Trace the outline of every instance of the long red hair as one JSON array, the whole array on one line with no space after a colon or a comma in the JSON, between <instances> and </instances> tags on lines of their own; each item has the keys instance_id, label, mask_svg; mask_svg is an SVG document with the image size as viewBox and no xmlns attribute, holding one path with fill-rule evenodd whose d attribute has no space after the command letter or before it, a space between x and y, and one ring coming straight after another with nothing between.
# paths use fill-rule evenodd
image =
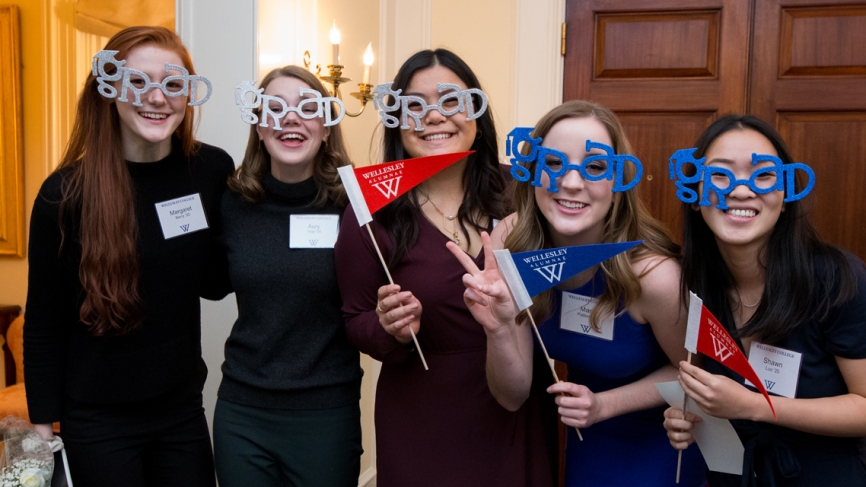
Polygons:
<instances>
[{"instance_id":1,"label":"long red hair","mask_svg":"<svg viewBox=\"0 0 866 487\"><path fill-rule=\"evenodd\" d=\"M80 212L79 240L82 252L79 275L85 294L79 313L80 321L86 325L94 335L129 333L140 324L142 305L138 290L139 267L136 247L137 227L132 182L125 163L121 141L120 122L114 99L105 98L98 92L96 77L91 74L86 81L79 99L73 130L58 170L68 168L68 177L64 178L63 195L60 204L61 215ZM132 49L146 45L154 46L176 53L190 74L195 74L190 56L178 35L163 27L138 26L125 29L113 36L104 49L119 51L115 58L122 61ZM173 135L187 157L198 147L193 134L195 119L194 107L187 106L184 118Z\"/></svg>"}]
</instances>

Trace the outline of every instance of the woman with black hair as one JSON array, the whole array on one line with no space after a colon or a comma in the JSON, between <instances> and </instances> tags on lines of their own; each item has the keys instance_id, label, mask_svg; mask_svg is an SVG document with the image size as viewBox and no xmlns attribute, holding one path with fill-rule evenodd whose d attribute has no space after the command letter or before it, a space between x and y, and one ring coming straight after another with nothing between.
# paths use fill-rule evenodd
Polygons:
<instances>
[{"instance_id":1,"label":"woman with black hair","mask_svg":"<svg viewBox=\"0 0 866 487\"><path fill-rule=\"evenodd\" d=\"M512 413L499 405L489 390L485 375L486 335L467 309L463 299L463 267L447 250L446 243L451 241L483 267L480 232L491 231L496 221L509 214L506 178L499 168L496 129L489 109L476 119L450 105L428 111L419 117L421 131L412 120L407 131L399 127L385 128L383 144L384 162L471 150L476 152L441 171L375 214L371 226L397 285L390 285L366 229L358 227L351 205L346 211L336 249L337 276L343 298L348 336L362 351L383 362L376 398L377 482L380 487L429 486L553 486L552 446L545 439L555 437L555 416L551 409L542 414L541 397L547 376L523 407ZM481 89L478 80L463 60L445 49L415 53L399 70L391 89L422 98L429 107L453 90ZM425 371L411 339L409 326L415 331L430 369ZM553 435L546 435L542 419L548 417ZM420 110L419 103L407 105L409 110ZM450 84L439 92L439 85Z\"/></svg>"},{"instance_id":2,"label":"woman with black hair","mask_svg":"<svg viewBox=\"0 0 866 487\"><path fill-rule=\"evenodd\" d=\"M685 242L683 293L690 289L703 299L704 305L718 317L748 356L774 369L770 392L780 392L771 398L779 419L775 420L762 395L744 386L742 378L713 360L704 360L704 370L682 361L680 382L687 394L705 413L731 420L745 446L743 476L709 472L710 485L772 485L785 486L866 485L866 470L858 454L858 445L866 434L866 299L866 271L862 262L851 254L820 239L804 213L802 201L786 201L781 171L763 170L777 164L762 155L777 156L783 165L793 162L782 139L768 124L754 117L729 115L713 123L698 140L695 159L706 157L705 167L727 169L737 178L735 184L721 172L703 181L725 190L736 184L721 200L718 192L708 191L710 206L684 205ZM681 450L693 441L691 430L697 417L689 413L683 421L681 409L671 408L665 412L665 424L672 446ZM701 186L691 188L701 194L706 189Z\"/></svg>"}]
</instances>

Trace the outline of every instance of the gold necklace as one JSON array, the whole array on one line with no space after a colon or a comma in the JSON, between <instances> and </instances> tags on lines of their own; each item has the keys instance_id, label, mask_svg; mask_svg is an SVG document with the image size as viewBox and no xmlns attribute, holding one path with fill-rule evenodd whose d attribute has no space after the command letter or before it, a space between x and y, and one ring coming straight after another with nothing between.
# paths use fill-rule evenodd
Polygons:
<instances>
[{"instance_id":1,"label":"gold necklace","mask_svg":"<svg viewBox=\"0 0 866 487\"><path fill-rule=\"evenodd\" d=\"M422 195L425 196L426 200L432 204L434 208L442 217L448 221L452 221L456 218L455 215L447 215L435 204L427 193L421 192ZM455 227L454 231L450 231L451 235L449 238L457 245L460 246L460 238ZM443 229L445 232L449 232L445 225L445 220L443 220Z\"/></svg>"}]
</instances>

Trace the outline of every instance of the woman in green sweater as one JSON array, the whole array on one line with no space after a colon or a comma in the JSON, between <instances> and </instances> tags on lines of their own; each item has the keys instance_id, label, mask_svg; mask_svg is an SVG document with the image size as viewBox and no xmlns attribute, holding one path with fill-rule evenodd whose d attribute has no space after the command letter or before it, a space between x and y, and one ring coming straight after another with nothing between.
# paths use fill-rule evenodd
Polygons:
<instances>
[{"instance_id":1,"label":"woman in green sweater","mask_svg":"<svg viewBox=\"0 0 866 487\"><path fill-rule=\"evenodd\" d=\"M332 248L347 199L336 169L350 163L337 122L341 107L330 98L320 82L305 69L289 66L271 71L260 83L263 93L257 95L252 86L245 98L245 121L253 123L244 160L231 179L222 203L223 232L222 241L227 253L231 283L236 293L239 316L226 343L222 377L214 419L214 445L218 479L221 487L245 487L253 485L356 486L360 468L361 436L359 403L361 375L358 352L345 335Z\"/></svg>"}]
</instances>

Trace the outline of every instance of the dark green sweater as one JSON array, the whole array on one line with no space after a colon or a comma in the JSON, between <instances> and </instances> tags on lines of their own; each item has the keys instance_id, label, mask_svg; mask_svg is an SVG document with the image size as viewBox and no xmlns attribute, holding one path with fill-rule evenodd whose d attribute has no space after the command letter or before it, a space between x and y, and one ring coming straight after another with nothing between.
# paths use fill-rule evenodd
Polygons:
<instances>
[{"instance_id":1,"label":"dark green sweater","mask_svg":"<svg viewBox=\"0 0 866 487\"><path fill-rule=\"evenodd\" d=\"M225 345L225 361L222 367L223 379L218 394L221 399L250 406L280 409L323 409L348 405L359 401L361 374L358 351L347 340L341 309L342 302L337 284L333 249L289 249L289 221L292 214L342 214L343 210L330 202L320 208L310 206L318 191L312 178L296 184L282 183L268 174L265 180L266 195L261 202L253 204L243 200L239 194L227 190L222 201L223 234L222 241L227 253L231 281L236 294L239 316Z\"/></svg>"}]
</instances>

